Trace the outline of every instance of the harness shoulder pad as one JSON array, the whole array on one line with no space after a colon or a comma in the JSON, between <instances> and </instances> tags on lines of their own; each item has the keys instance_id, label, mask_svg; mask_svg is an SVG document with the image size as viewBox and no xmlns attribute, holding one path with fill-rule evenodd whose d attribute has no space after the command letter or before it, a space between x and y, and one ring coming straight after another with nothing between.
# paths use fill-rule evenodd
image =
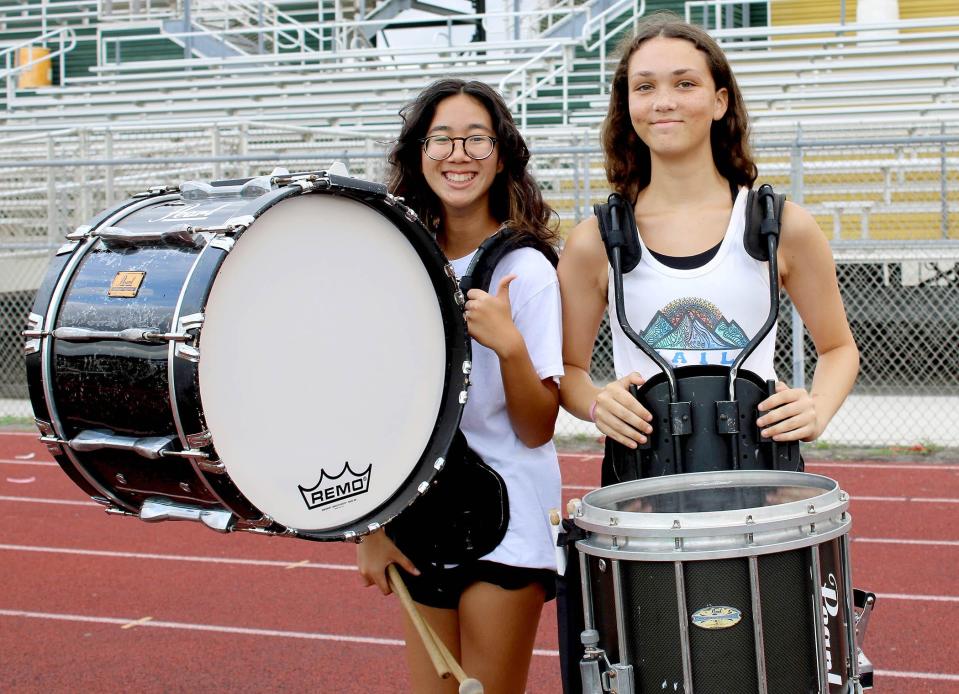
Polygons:
<instances>
[{"instance_id":1,"label":"harness shoulder pad","mask_svg":"<svg viewBox=\"0 0 959 694\"><path fill-rule=\"evenodd\" d=\"M511 251L530 246L541 252L555 268L558 263L558 254L552 246L532 234L516 232L508 228L503 228L486 239L479 247L467 271L460 280L460 288L464 295L472 288L488 291L494 270L501 259Z\"/></svg>"},{"instance_id":2,"label":"harness shoulder pad","mask_svg":"<svg viewBox=\"0 0 959 694\"><path fill-rule=\"evenodd\" d=\"M601 235L611 267L613 263L613 247L620 247L621 272L627 273L633 270L638 264L641 258L641 248L639 244L638 232L633 211L632 205L617 193L612 193L608 198L607 203L594 205L594 212L597 218Z\"/></svg>"},{"instance_id":3,"label":"harness shoulder pad","mask_svg":"<svg viewBox=\"0 0 959 694\"><path fill-rule=\"evenodd\" d=\"M763 218L763 212L760 197L756 190L749 190L746 204L746 220L744 232L744 245L748 254L757 261L764 262L769 260L766 240L762 238L761 229ZM780 223L782 211L786 197L785 195L776 193L774 197L774 207L776 223Z\"/></svg>"}]
</instances>

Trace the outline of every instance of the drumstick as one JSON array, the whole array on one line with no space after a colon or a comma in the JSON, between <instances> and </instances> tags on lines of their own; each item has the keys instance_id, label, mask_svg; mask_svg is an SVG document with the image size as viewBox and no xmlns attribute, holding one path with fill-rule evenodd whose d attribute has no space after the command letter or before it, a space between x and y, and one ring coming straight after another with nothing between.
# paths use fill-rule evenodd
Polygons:
<instances>
[{"instance_id":1,"label":"drumstick","mask_svg":"<svg viewBox=\"0 0 959 694\"><path fill-rule=\"evenodd\" d=\"M425 648L439 677L444 680L450 676L451 671L437 646L431 629L417 609L395 565L390 563L387 568L388 579L392 589L397 594L413 625L418 633Z\"/></svg>"},{"instance_id":2,"label":"drumstick","mask_svg":"<svg viewBox=\"0 0 959 694\"><path fill-rule=\"evenodd\" d=\"M459 683L458 694L483 694L484 690L481 683L476 679L468 677L463 669L428 623L418 611L395 565L391 564L387 567L388 577L393 588L407 612L417 631L431 659L439 677L445 679L452 673Z\"/></svg>"}]
</instances>

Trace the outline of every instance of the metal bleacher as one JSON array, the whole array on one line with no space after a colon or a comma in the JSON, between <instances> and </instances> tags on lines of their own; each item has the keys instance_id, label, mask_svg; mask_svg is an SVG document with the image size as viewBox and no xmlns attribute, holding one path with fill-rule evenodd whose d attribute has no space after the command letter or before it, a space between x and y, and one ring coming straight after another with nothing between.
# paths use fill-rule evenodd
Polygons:
<instances>
[{"instance_id":1,"label":"metal bleacher","mask_svg":"<svg viewBox=\"0 0 959 694\"><path fill-rule=\"evenodd\" d=\"M499 87L534 146L536 171L567 225L588 211L590 200L605 187L596 134L608 107L608 83L616 62L615 47L642 14L665 5L683 14L684 2L621 0L538 2L517 12L477 12L475 4L453 11L413 0L379 2L262 0L192 0L186 13L184 0L10 0L0 3L0 52L7 60L0 118L0 178L0 238L46 236L64 224L79 223L108 201L151 179L243 175L258 153L283 155L284 162L315 166L319 156L354 151L372 155L356 162L355 171L374 177L382 173L382 144L397 132L400 107L430 80L447 75L476 77ZM761 177L788 188L794 176L788 145L802 138L925 137L959 126L959 15L879 23L725 26L711 30L731 61L750 112L755 144L774 143L759 149ZM874 151L836 146L804 159L803 198L829 236L883 238L936 236L941 225L941 180L956 178L957 149L919 151L903 144ZM10 62L17 49L33 42L53 50L51 86L18 88L19 69ZM83 173L83 167L42 168L35 162L110 161ZM945 195L954 207L959 186L951 185ZM232 154L247 157L240 167L226 161ZM68 223L60 208L66 203L75 212ZM178 163L187 154L210 162ZM947 208L947 220L959 214Z\"/></svg>"}]
</instances>

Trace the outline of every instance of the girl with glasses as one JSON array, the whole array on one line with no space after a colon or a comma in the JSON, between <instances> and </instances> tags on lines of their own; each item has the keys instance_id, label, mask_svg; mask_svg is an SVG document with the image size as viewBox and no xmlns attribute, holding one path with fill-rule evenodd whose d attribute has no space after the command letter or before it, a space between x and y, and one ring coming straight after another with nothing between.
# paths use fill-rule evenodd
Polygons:
<instances>
[{"instance_id":1,"label":"girl with glasses","mask_svg":"<svg viewBox=\"0 0 959 694\"><path fill-rule=\"evenodd\" d=\"M554 596L556 562L548 512L560 505L560 476L552 436L559 403L558 378L563 374L559 288L553 265L541 251L527 247L508 252L495 267L488 293L474 288L467 293L466 320L472 343L471 388L460 427L470 447L504 479L508 491L509 523L504 538L491 553L458 565L411 561L383 531L370 535L358 547L358 568L367 586L374 584L385 594L391 593L385 568L395 562L422 614L471 676L481 681L490 693L524 692L539 617L545 601ZM546 205L527 167L529 152L502 98L488 84L447 78L432 84L400 112L405 123L390 155L389 187L432 230L458 276L463 276L480 244L505 226L514 233L535 236L540 247L556 241L551 208ZM438 680L424 648L407 620L407 658L415 692L457 692L455 680Z\"/></svg>"},{"instance_id":2,"label":"girl with glasses","mask_svg":"<svg viewBox=\"0 0 959 694\"><path fill-rule=\"evenodd\" d=\"M638 333L662 337L655 349L673 365L729 364L765 321L770 304L767 264L749 257L744 246L746 194L758 175L748 144L748 119L741 93L721 48L706 32L669 14L657 14L640 23L636 35L626 42L611 87L609 111L602 130L607 176L613 190L633 205L642 257L634 270L624 275L624 308L630 324ZM780 282L799 312L819 355L810 392L777 382L776 393L760 403L756 423L763 438L779 442L816 440L850 391L858 370L859 356L840 297L833 258L825 236L809 212L787 200L782 213L781 241L777 253ZM632 449L645 443L659 425L628 389L661 371L625 337L615 318L612 322L615 371L619 379L600 387L589 376L590 355L604 313L613 302L611 270L595 216L572 230L558 267L563 299L564 355L563 406L578 418L593 421L605 435ZM771 331L743 366L766 379L774 379L775 330ZM578 692L577 657L572 657L567 683Z\"/></svg>"}]
</instances>

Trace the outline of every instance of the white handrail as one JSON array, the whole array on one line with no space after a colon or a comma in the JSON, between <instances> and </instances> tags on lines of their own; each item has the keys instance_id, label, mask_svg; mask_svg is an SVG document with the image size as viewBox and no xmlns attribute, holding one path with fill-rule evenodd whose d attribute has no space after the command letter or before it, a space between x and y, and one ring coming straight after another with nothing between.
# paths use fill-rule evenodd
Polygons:
<instances>
[{"instance_id":1,"label":"white handrail","mask_svg":"<svg viewBox=\"0 0 959 694\"><path fill-rule=\"evenodd\" d=\"M15 76L21 72L36 65L54 58L64 56L76 46L77 42L75 31L72 27L62 27L23 41L0 51L5 66L0 74L0 78L5 79L6 108L11 110L15 97ZM56 40L60 43L58 49L19 65L15 65L16 54L19 49L33 46L39 43L46 43ZM61 59L59 63L61 84L65 75L65 59ZM69 41L69 45L65 45L65 40Z\"/></svg>"}]
</instances>

